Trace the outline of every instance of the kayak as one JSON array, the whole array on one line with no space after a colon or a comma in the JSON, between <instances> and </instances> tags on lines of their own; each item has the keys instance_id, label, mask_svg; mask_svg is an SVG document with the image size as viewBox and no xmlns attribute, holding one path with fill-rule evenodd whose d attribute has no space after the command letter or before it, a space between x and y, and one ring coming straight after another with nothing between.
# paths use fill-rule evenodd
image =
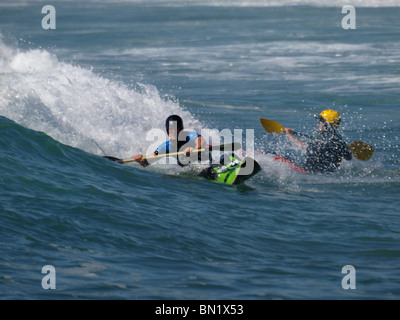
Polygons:
<instances>
[{"instance_id":1,"label":"kayak","mask_svg":"<svg viewBox=\"0 0 400 320\"><path fill-rule=\"evenodd\" d=\"M212 165L200 172L199 176L211 181L230 185L235 184L239 184L244 182L259 172L261 168L257 161L252 158L248 157L241 159L232 153L228 157L228 161L224 160L227 155L228 154L224 154L220 159L220 163ZM135 161L134 158L130 159L120 159L115 157L109 156L104 156L104 158L120 163L124 163L131 162ZM151 158L166 156L166 154L162 155L146 157ZM168 154L169 156L172 154Z\"/></svg>"},{"instance_id":2,"label":"kayak","mask_svg":"<svg viewBox=\"0 0 400 320\"><path fill-rule=\"evenodd\" d=\"M221 158L221 164L214 165L202 171L199 176L211 181L230 185L243 183L247 180L255 175L262 170L257 161L252 158L248 157L241 159L234 155L230 155L229 160L231 161L225 164Z\"/></svg>"}]
</instances>

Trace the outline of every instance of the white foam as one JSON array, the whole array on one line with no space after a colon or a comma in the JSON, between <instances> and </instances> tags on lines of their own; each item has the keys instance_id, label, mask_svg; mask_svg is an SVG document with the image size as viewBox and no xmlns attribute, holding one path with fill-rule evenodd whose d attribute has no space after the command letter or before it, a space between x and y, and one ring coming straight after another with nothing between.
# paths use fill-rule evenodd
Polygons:
<instances>
[{"instance_id":1,"label":"white foam","mask_svg":"<svg viewBox=\"0 0 400 320\"><path fill-rule=\"evenodd\" d=\"M155 86L137 84L135 88L131 88L122 83L104 78L97 74L92 70L60 61L48 51L35 49L26 51L11 48L3 43L0 38L0 114L20 124L35 130L44 132L60 142L94 153L102 155L105 153L117 156L126 157L141 152L145 152L147 148L152 142L145 142L147 132L153 128L164 128L164 121L167 116L174 113L182 115L186 127L199 129L199 123L177 103L171 99L162 97Z\"/></svg>"}]
</instances>

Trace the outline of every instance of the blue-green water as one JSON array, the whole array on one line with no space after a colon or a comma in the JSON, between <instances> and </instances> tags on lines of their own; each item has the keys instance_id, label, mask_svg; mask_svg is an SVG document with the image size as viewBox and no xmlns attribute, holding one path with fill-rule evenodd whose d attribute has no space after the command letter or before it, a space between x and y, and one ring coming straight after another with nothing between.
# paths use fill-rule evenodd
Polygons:
<instances>
[{"instance_id":1,"label":"blue-green water","mask_svg":"<svg viewBox=\"0 0 400 320\"><path fill-rule=\"evenodd\" d=\"M357 30L343 30L341 6L331 7L321 1L271 6L265 1L256 2L154 1L99 2L53 1L57 21L56 30L42 30L42 3L38 1L16 1L0 5L0 242L0 298L5 299L400 299L400 233L399 210L400 179L399 158L400 8L389 2L367 1L364 7L357 7ZM165 117L173 113L181 114L187 127L197 129L242 129L245 142L245 129L254 129L254 155L264 170L243 185L235 187L216 184L196 178L191 169L180 169L173 165L158 165L144 169L136 165L123 165L101 158L106 155L128 158L140 152L146 153L154 142L145 138L151 129L163 129ZM265 132L257 120L261 117L272 119L301 132L315 133L316 124L313 114L332 107L343 115L341 132L347 141L361 140L374 145L375 152L371 160L345 162L334 175L307 175L291 172L262 152L274 150L293 153L285 136L273 136ZM50 264L56 269L56 290L43 290L41 269ZM342 268L351 264L356 270L356 289L342 289Z\"/></svg>"}]
</instances>

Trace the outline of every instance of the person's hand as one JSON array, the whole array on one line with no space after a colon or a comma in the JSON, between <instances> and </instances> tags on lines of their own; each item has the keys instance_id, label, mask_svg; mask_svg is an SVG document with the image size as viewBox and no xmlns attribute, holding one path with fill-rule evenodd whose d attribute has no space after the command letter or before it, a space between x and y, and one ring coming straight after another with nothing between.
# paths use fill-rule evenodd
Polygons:
<instances>
[{"instance_id":1,"label":"person's hand","mask_svg":"<svg viewBox=\"0 0 400 320\"><path fill-rule=\"evenodd\" d=\"M294 135L293 134L293 130L290 128L284 128L286 134L290 136Z\"/></svg>"},{"instance_id":2,"label":"person's hand","mask_svg":"<svg viewBox=\"0 0 400 320\"><path fill-rule=\"evenodd\" d=\"M300 148L307 147L307 143L304 142L295 137L294 134L293 130L290 128L284 128L285 131L287 135L289 140L295 145Z\"/></svg>"},{"instance_id":3,"label":"person's hand","mask_svg":"<svg viewBox=\"0 0 400 320\"><path fill-rule=\"evenodd\" d=\"M149 163L146 158L144 158L142 154L140 154L136 155L133 159L134 159L134 161L138 162L141 166L145 167L149 165Z\"/></svg>"},{"instance_id":4,"label":"person's hand","mask_svg":"<svg viewBox=\"0 0 400 320\"><path fill-rule=\"evenodd\" d=\"M184 152L187 157L189 157L191 152L193 149L194 148L190 148L190 147L186 149L185 150Z\"/></svg>"}]
</instances>

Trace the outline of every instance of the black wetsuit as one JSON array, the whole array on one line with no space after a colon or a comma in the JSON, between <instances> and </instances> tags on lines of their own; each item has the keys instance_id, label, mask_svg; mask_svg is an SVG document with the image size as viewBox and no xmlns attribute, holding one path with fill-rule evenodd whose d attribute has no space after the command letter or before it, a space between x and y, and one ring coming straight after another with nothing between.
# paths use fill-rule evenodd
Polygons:
<instances>
[{"instance_id":1,"label":"black wetsuit","mask_svg":"<svg viewBox=\"0 0 400 320\"><path fill-rule=\"evenodd\" d=\"M306 152L306 158L302 167L309 172L313 173L322 172L333 172L340 166L342 159L351 160L352 158L352 154L348 148L347 145L343 139L333 127L328 126L326 131L322 132L322 139L313 141L309 143Z\"/></svg>"}]
</instances>

